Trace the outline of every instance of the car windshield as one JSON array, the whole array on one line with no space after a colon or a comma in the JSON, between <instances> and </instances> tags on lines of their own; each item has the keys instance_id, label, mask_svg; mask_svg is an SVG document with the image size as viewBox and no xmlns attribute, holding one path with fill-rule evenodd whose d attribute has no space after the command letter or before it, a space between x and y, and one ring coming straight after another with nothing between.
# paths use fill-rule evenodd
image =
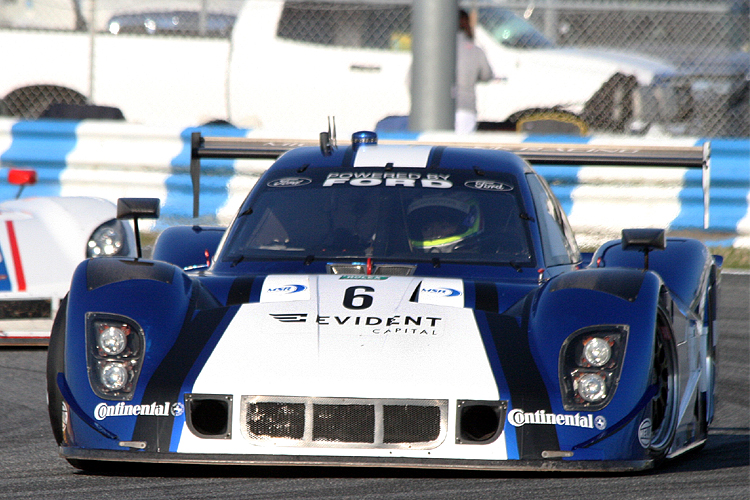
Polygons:
<instances>
[{"instance_id":1,"label":"car windshield","mask_svg":"<svg viewBox=\"0 0 750 500\"><path fill-rule=\"evenodd\" d=\"M553 43L526 21L509 11L495 7L483 7L478 9L477 21L499 44L515 48L541 48L552 47Z\"/></svg>"},{"instance_id":2,"label":"car windshield","mask_svg":"<svg viewBox=\"0 0 750 500\"><path fill-rule=\"evenodd\" d=\"M509 175L479 176L472 172L424 173L409 169L374 170L361 169L338 172L309 172L317 169L310 168L302 175L287 171L266 179L245 203L231 230L219 260L226 262L266 259L347 259L370 258L394 262L440 261L534 266L534 259L528 225L530 217L525 214L515 177Z\"/></svg>"}]
</instances>

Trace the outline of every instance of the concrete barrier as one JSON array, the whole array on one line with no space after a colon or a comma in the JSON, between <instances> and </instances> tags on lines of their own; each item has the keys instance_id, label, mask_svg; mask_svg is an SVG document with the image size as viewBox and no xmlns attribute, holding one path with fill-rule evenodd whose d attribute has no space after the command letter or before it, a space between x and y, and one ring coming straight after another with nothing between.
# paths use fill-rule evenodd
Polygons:
<instances>
[{"instance_id":1,"label":"concrete barrier","mask_svg":"<svg viewBox=\"0 0 750 500\"><path fill-rule=\"evenodd\" d=\"M120 197L157 197L162 199L162 218L150 228L156 231L169 225L192 223L192 192L189 173L191 132L199 130L206 136L243 136L263 138L286 138L279 133L214 126L195 128L157 128L120 122L94 121L58 121L54 120L20 121L0 118L0 199L12 198L18 189L6 183L8 167L36 168L39 175L39 183L24 190L24 196L96 196L114 201ZM666 227L673 231L699 231L710 244L750 248L750 139L711 139L712 152L709 231L703 231L703 203L700 171L670 168L578 167L541 166L536 169L547 179L566 210L583 246L591 246L618 235L624 227ZM203 160L202 165L201 209L200 223L226 224L257 179L270 164L271 160ZM476 135L475 141L505 143L534 142L585 143L595 145L617 145L621 144L689 146L700 145L709 139L694 137L681 138L593 136L589 137L558 137L495 133ZM454 133L384 135L380 137L424 141L456 140Z\"/></svg>"}]
</instances>

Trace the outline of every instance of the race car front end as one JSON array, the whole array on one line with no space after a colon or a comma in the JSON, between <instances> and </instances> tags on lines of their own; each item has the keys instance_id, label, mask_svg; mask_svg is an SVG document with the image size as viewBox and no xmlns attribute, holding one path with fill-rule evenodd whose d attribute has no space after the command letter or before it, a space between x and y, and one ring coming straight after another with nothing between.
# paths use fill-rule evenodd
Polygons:
<instances>
[{"instance_id":1,"label":"race car front end","mask_svg":"<svg viewBox=\"0 0 750 500\"><path fill-rule=\"evenodd\" d=\"M77 466L90 461L116 461L213 464L367 466L516 470L638 470L652 466L643 416L651 396L646 378L637 374L645 361L636 353L625 355L630 333L628 325L589 327L587 334L612 343L612 362L605 363L618 379L623 369L636 390L607 386L606 402L593 393L594 405L566 393L565 382L558 378L558 360L583 342L578 327L571 334L549 332L549 320L533 319L530 310L540 287L535 279L507 286L459 279L368 275L275 275L190 282L181 271L159 263L148 278L146 298L133 298L127 306L111 299L107 312L88 313L81 340L67 346L65 375L56 375L65 407L61 454ZM151 323L157 315L134 313L158 294L168 305L172 322ZM87 293L126 297L133 284L108 281ZM589 291L614 304L621 313L623 298ZM641 310L650 297L644 292L629 310ZM72 352L87 350L86 360L73 360ZM210 300L207 289L222 297L223 305ZM68 303L70 314L86 306Z\"/></svg>"}]
</instances>

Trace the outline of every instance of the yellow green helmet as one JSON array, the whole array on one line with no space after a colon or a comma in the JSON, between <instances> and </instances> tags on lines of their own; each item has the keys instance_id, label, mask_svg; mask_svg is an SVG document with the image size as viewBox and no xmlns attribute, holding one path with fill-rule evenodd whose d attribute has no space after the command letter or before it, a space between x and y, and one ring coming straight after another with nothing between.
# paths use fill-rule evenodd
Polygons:
<instances>
[{"instance_id":1,"label":"yellow green helmet","mask_svg":"<svg viewBox=\"0 0 750 500\"><path fill-rule=\"evenodd\" d=\"M453 195L442 194L420 198L414 201L407 207L406 215L410 242L413 248L433 252L447 253L452 251L462 242L481 233L483 229L483 221L479 205L473 200Z\"/></svg>"}]
</instances>

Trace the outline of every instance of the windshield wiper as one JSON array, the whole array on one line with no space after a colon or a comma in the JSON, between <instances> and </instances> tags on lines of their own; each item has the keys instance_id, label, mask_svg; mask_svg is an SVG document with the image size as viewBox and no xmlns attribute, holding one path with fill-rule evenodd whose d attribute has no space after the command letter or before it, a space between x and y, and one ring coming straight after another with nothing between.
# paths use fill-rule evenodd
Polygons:
<instances>
[{"instance_id":1,"label":"windshield wiper","mask_svg":"<svg viewBox=\"0 0 750 500\"><path fill-rule=\"evenodd\" d=\"M508 261L508 263L516 272L521 273L522 271L522 269L520 265L514 261Z\"/></svg>"},{"instance_id":2,"label":"windshield wiper","mask_svg":"<svg viewBox=\"0 0 750 500\"><path fill-rule=\"evenodd\" d=\"M230 267L234 267L243 261L245 258L244 254L242 255L241 255L237 258L231 263Z\"/></svg>"},{"instance_id":3,"label":"windshield wiper","mask_svg":"<svg viewBox=\"0 0 750 500\"><path fill-rule=\"evenodd\" d=\"M303 263L306 267L307 266L311 265L315 258L315 256L311 254L311 255L306 256L306 257Z\"/></svg>"}]
</instances>

